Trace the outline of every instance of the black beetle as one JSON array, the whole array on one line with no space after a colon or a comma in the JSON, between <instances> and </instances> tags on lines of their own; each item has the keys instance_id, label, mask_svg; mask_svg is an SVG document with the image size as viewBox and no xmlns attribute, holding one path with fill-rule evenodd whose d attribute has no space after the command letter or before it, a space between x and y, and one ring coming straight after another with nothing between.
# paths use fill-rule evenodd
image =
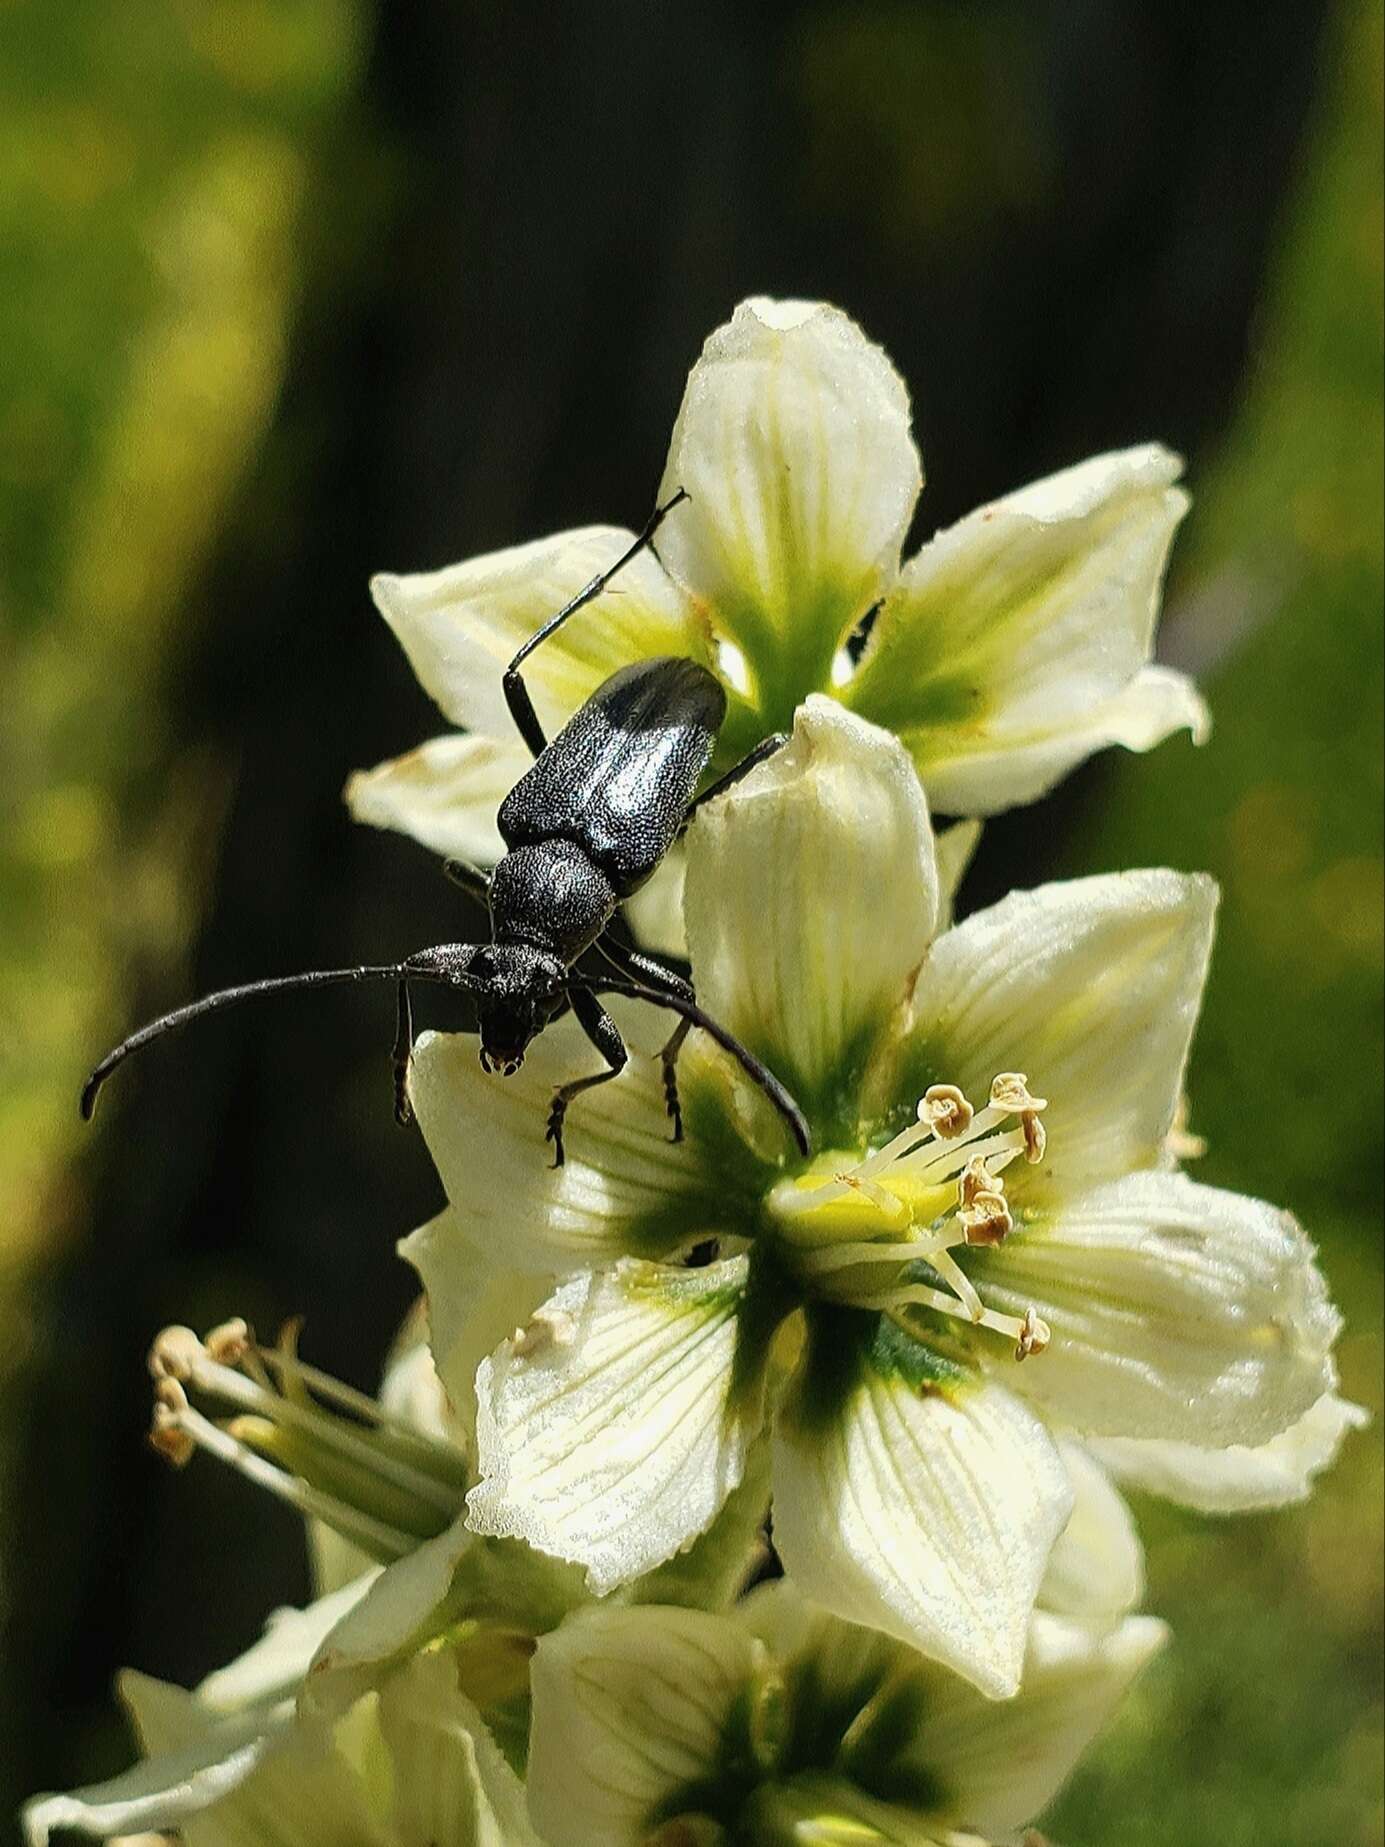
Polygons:
<instances>
[{"instance_id":1,"label":"black beetle","mask_svg":"<svg viewBox=\"0 0 1385 1847\"><path fill-rule=\"evenodd\" d=\"M664 517L685 497L681 490L655 512L629 548L557 612L520 649L503 675L504 694L517 727L537 760L501 803L497 821L507 852L492 873L451 860L444 869L455 882L487 902L493 926L490 944L447 944L423 950L399 962L270 978L216 992L156 1019L120 1042L95 1068L81 1092L81 1114L90 1119L102 1084L130 1053L187 1021L255 996L348 982L395 981L399 1011L392 1057L397 1118L408 1122L407 1076L413 1038L410 984L417 982L459 987L477 995L482 1065L508 1076L519 1068L530 1040L570 1007L607 1068L561 1085L554 1094L546 1132L562 1165L564 1113L576 1094L616 1076L628 1060L625 1044L598 996L608 992L645 1000L682 1016L661 1054L673 1139L682 1138L675 1060L690 1028L700 1027L733 1056L785 1119L802 1154L811 1148L807 1124L794 1098L758 1058L697 1006L691 984L630 945L618 929L618 906L651 876L699 807L728 788L786 742L782 733L767 738L694 799L726 714L726 692L706 667L682 657L650 658L623 667L604 681L550 743L546 738L519 670L530 653L588 602L652 539ZM593 949L612 972L583 974L574 965Z\"/></svg>"}]
</instances>

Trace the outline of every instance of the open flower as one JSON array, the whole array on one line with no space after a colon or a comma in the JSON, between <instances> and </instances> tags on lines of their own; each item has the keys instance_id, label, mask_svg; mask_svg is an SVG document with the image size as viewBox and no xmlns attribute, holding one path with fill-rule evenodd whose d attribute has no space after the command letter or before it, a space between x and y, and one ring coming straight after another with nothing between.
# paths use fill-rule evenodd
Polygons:
<instances>
[{"instance_id":1,"label":"open flower","mask_svg":"<svg viewBox=\"0 0 1385 1847\"><path fill-rule=\"evenodd\" d=\"M989 1703L965 1682L891 1639L817 1611L782 1580L755 1591L730 1617L654 1607L581 1613L541 1642L533 1666L534 1714L528 1787L530 1814L549 1847L728 1847L739 1840L780 1847L812 1842L848 1847L981 1847L981 1840L1010 1839L1050 1801L1131 1682L1166 1638L1161 1622L1130 1616L1108 1631L1041 1613L1032 1620L1021 1690L1011 1702Z\"/></svg>"},{"instance_id":2,"label":"open flower","mask_svg":"<svg viewBox=\"0 0 1385 1847\"><path fill-rule=\"evenodd\" d=\"M687 654L723 674L730 702L716 767L726 768L766 734L788 729L799 705L814 690L830 694L904 739L935 808L979 816L1036 798L1093 751L1114 743L1143 751L1183 726L1202 737L1207 713L1187 679L1149 662L1163 574L1174 532L1187 507L1178 458L1155 444L1097 457L980 508L900 563L922 478L905 387L884 353L838 308L753 298L711 336L691 373L673 434L660 499L686 490L651 551L638 556L599 599L532 655L524 670L538 711L551 733L618 666L644 656ZM376 577L372 593L428 693L466 736L444 736L352 780L347 796L358 819L406 832L437 851L491 864L500 854L495 808L529 762L501 698L501 671L525 639L632 542L624 528L589 526L421 575ZM873 616L863 653L856 631Z\"/></svg>"},{"instance_id":3,"label":"open flower","mask_svg":"<svg viewBox=\"0 0 1385 1847\"><path fill-rule=\"evenodd\" d=\"M433 1035L419 1043L413 1100L466 1241L437 1226L412 1246L439 1327L473 1286L477 1248L520 1271L562 1277L552 1295L477 1372L479 1483L468 1494L470 1523L583 1565L598 1595L669 1557L706 1526L738 1479L757 1433L772 1425L773 1538L789 1574L818 1605L919 1647L996 1697L1016 1690L1036 1588L1071 1508L1070 1475L1051 1432L1243 1453L1282 1437L1331 1387L1336 1319L1304 1233L1281 1211L1174 1172L1167 1152L1210 949L1214 903L1211 881L1160 870L1081 880L1020 894L939 932L947 899L921 787L898 740L818 697L799 714L791 744L699 818L690 834L685 923L699 998L791 1085L812 1123L816 1156L799 1162L769 1107L726 1058L695 1034L680 1066L687 1139L670 1142L657 1060L639 1057L574 1112L566 1167L545 1165L540 1128L551 1087L588 1069L591 1055L564 1022L549 1031L508 1085L486 1082L466 1038ZM438 1358L449 1391L468 1392L466 1344Z\"/></svg>"}]
</instances>

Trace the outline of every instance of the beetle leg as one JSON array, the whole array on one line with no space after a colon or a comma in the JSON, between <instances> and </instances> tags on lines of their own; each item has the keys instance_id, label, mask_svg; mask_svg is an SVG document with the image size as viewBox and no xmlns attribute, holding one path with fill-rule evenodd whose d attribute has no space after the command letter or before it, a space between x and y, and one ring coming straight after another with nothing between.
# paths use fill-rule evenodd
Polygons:
<instances>
[{"instance_id":1,"label":"beetle leg","mask_svg":"<svg viewBox=\"0 0 1385 1847\"><path fill-rule=\"evenodd\" d=\"M761 763L777 752L789 741L787 733L779 732L765 737L733 766L694 799L689 806L679 831L683 831L702 806L720 795L740 781Z\"/></svg>"},{"instance_id":2,"label":"beetle leg","mask_svg":"<svg viewBox=\"0 0 1385 1847\"><path fill-rule=\"evenodd\" d=\"M691 1003L695 1001L695 993L691 983L666 968L655 959L617 941L603 939L596 946L604 958L614 966ZM673 1124L672 1140L676 1143L683 1139L683 1122L676 1075L677 1058L691 1028L691 1022L683 1018L659 1053L661 1063L667 1112Z\"/></svg>"},{"instance_id":3,"label":"beetle leg","mask_svg":"<svg viewBox=\"0 0 1385 1847\"><path fill-rule=\"evenodd\" d=\"M583 1091L611 1080L624 1068L629 1056L616 1024L593 994L587 989L574 987L569 994L574 1013L592 1043L607 1061L607 1070L568 1082L555 1090L548 1120L545 1139L554 1142L555 1157L553 1167L561 1167L566 1159L562 1131L567 1109L572 1100Z\"/></svg>"},{"instance_id":4,"label":"beetle leg","mask_svg":"<svg viewBox=\"0 0 1385 1847\"><path fill-rule=\"evenodd\" d=\"M502 685L507 704L518 730L536 759L546 747L547 739L519 670L530 654L579 610L599 596L613 577L642 550L648 546L668 513L688 496L681 487L666 503L657 507L631 545L605 570L599 573L528 639L512 659L503 676Z\"/></svg>"},{"instance_id":5,"label":"beetle leg","mask_svg":"<svg viewBox=\"0 0 1385 1847\"><path fill-rule=\"evenodd\" d=\"M400 979L397 991L397 1028L391 1059L394 1081L394 1107L395 1119L400 1126L406 1126L412 1121L412 1109L408 1093L408 1080L413 1041L413 1028L411 1002L407 981Z\"/></svg>"}]
</instances>

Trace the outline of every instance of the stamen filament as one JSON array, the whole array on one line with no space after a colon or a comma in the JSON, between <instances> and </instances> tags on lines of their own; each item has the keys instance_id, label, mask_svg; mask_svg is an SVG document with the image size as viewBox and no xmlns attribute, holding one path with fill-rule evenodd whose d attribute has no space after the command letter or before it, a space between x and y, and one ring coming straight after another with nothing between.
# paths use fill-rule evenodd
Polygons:
<instances>
[{"instance_id":1,"label":"stamen filament","mask_svg":"<svg viewBox=\"0 0 1385 1847\"><path fill-rule=\"evenodd\" d=\"M280 1469L189 1405L168 1411L165 1422L189 1437L194 1443L278 1499L297 1509L301 1514L320 1519L374 1557L386 1562L404 1556L417 1547L418 1539L315 1488Z\"/></svg>"},{"instance_id":2,"label":"stamen filament","mask_svg":"<svg viewBox=\"0 0 1385 1847\"><path fill-rule=\"evenodd\" d=\"M982 1307L979 1315L972 1315L956 1297L922 1284L900 1285L875 1299L859 1298L858 1305L886 1310L909 1303L927 1307L945 1315L981 1326L1019 1341L1030 1340L1035 1352L1048 1342L1048 1330L1045 1323L1031 1312L1022 1318Z\"/></svg>"}]
</instances>

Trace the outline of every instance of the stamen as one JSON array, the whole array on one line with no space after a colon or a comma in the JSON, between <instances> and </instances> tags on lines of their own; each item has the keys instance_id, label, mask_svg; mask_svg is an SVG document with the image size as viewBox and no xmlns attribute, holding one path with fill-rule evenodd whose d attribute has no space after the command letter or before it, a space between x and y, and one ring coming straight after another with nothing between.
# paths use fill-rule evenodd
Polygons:
<instances>
[{"instance_id":1,"label":"stamen","mask_svg":"<svg viewBox=\"0 0 1385 1847\"><path fill-rule=\"evenodd\" d=\"M1023 1318L1005 1314L983 1307L979 1316L972 1316L954 1296L922 1284L908 1284L888 1292L875 1299L857 1298L858 1305L888 1311L911 1303L930 1308L939 1313L1003 1334L1016 1341L1016 1358L1024 1358L1030 1353L1040 1353L1050 1342L1051 1334L1047 1325L1030 1307Z\"/></svg>"},{"instance_id":2,"label":"stamen","mask_svg":"<svg viewBox=\"0 0 1385 1847\"><path fill-rule=\"evenodd\" d=\"M965 1241L969 1246L995 1247L1002 1244L1013 1228L1013 1219L1002 1190L979 1190L972 1197L971 1201L959 1211L958 1216L963 1228Z\"/></svg>"},{"instance_id":3,"label":"stamen","mask_svg":"<svg viewBox=\"0 0 1385 1847\"><path fill-rule=\"evenodd\" d=\"M184 1326L165 1329L152 1344L148 1365L156 1386L150 1441L170 1461L180 1465L200 1446L304 1511L314 1513L379 1557L391 1557L444 1529L461 1511L467 1485L465 1458L453 1446L403 1424L361 1393L298 1363L290 1341L276 1350L260 1350L245 1322L236 1320L214 1329L205 1343ZM238 1413L228 1425L216 1425L189 1404L190 1390L216 1400ZM351 1413L331 1408L334 1399Z\"/></svg>"},{"instance_id":4,"label":"stamen","mask_svg":"<svg viewBox=\"0 0 1385 1847\"><path fill-rule=\"evenodd\" d=\"M517 1327L511 1337L511 1350L516 1357L530 1358L552 1347L570 1346L575 1336L576 1326L572 1315L564 1310L551 1310L539 1309L523 1327Z\"/></svg>"}]
</instances>

